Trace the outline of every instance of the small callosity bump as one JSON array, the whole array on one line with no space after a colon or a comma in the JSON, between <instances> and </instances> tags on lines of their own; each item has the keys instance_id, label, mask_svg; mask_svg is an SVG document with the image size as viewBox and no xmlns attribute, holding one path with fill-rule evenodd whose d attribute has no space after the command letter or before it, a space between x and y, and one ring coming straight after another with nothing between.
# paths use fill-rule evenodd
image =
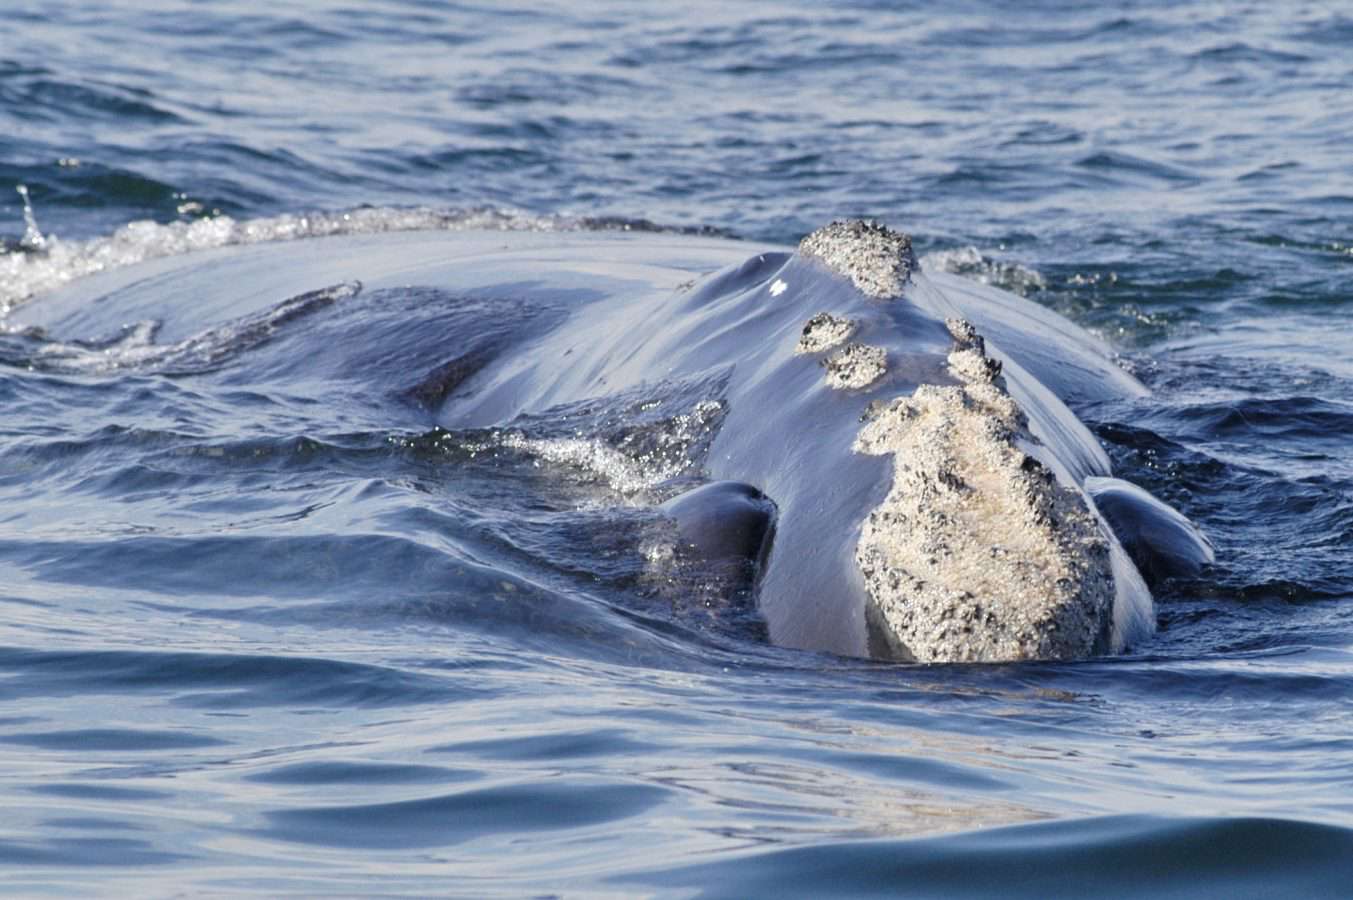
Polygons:
<instances>
[{"instance_id":1,"label":"small callosity bump","mask_svg":"<svg viewBox=\"0 0 1353 900\"><path fill-rule=\"evenodd\" d=\"M886 371L886 352L884 348L851 342L823 361L826 371L826 381L829 386L836 389L860 389L868 386L883 376Z\"/></svg>"},{"instance_id":2,"label":"small callosity bump","mask_svg":"<svg viewBox=\"0 0 1353 900\"><path fill-rule=\"evenodd\" d=\"M853 321L824 312L812 316L804 326L794 351L799 354L822 353L841 345L853 335L856 326Z\"/></svg>"}]
</instances>

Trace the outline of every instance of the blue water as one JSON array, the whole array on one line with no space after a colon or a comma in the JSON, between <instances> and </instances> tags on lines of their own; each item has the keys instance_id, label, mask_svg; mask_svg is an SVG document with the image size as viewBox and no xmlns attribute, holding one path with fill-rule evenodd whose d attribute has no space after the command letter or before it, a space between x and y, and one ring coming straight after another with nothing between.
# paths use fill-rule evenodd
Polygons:
<instances>
[{"instance_id":1,"label":"blue water","mask_svg":"<svg viewBox=\"0 0 1353 900\"><path fill-rule=\"evenodd\" d=\"M333 232L468 227L676 229L788 244L832 218L872 215L913 233L923 261L1028 295L1109 339L1153 396L1080 407L1122 474L1180 507L1216 542L1217 566L1157 590L1158 635L1124 656L1081 663L926 667L882 664L772 647L755 635L666 614L645 589L632 531L643 511L600 502L585 473L518 452L479 453L472 437L415 429L300 379L262 391L139 354L134 334L74 347L16 327L0 331L0 852L4 890L19 893L600 895L1347 896L1353 883L1353 167L1353 17L1319 5L1170 3L894 4L572 4L74 2L17 0L0 20L0 311L38 308L48 292L101 270L205 247Z\"/></svg>"}]
</instances>

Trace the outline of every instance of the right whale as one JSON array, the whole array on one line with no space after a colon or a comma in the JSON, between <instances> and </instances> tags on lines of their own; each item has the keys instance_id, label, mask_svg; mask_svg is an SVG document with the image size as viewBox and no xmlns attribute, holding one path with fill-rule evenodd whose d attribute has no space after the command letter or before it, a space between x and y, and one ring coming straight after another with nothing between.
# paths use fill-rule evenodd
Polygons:
<instances>
[{"instance_id":1,"label":"right whale","mask_svg":"<svg viewBox=\"0 0 1353 900\"><path fill-rule=\"evenodd\" d=\"M664 504L689 547L718 560L742 553L756 576L756 604L775 644L842 654L921 662L1071 659L1119 651L1155 629L1151 595L1143 579L1195 573L1214 558L1211 544L1185 517L1142 490L1112 477L1104 450L1063 402L1145 394L1145 387L1110 361L1102 344L1071 322L1024 299L947 274L921 272L907 235L859 220L833 223L806 236L794 252L767 252L713 274L658 303L613 298L581 307L557 327L493 361L446 396L437 419L446 427L489 426L663 379L721 377L725 418L709 449L705 470L716 483Z\"/></svg>"},{"instance_id":2,"label":"right whale","mask_svg":"<svg viewBox=\"0 0 1353 900\"><path fill-rule=\"evenodd\" d=\"M1065 404L1145 394L1094 337L1037 304L947 273L921 271L906 234L852 220L816 230L792 250L727 240L640 233L411 232L217 248L105 272L14 310L5 323L42 336L46 364L58 350L98 372L108 365L326 397L339 417L376 427L482 429L501 436L534 434L532 424L585 422L595 408L638 418L654 396L692 431L678 468L707 482L662 484L651 496L676 527L671 571L656 552L656 575L677 586L673 612L707 608L716 621L747 623L779 645L851 655L926 662L1070 659L1118 651L1153 631L1154 618L1147 580L1197 572L1214 557L1209 543L1187 519L1138 488L1113 478L1102 447ZM627 445L640 467L667 472L663 446Z\"/></svg>"}]
</instances>

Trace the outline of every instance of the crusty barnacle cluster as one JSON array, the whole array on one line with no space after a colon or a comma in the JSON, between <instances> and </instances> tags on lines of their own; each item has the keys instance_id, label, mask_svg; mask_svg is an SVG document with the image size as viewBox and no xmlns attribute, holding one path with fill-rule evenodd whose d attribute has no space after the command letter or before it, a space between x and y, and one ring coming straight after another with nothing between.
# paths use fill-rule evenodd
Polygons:
<instances>
[{"instance_id":1,"label":"crusty barnacle cluster","mask_svg":"<svg viewBox=\"0 0 1353 900\"><path fill-rule=\"evenodd\" d=\"M865 295L878 299L898 297L918 266L909 236L877 223L861 220L834 222L815 231L803 238L798 249L799 255L818 259L839 275L849 279Z\"/></svg>"},{"instance_id":2,"label":"crusty barnacle cluster","mask_svg":"<svg viewBox=\"0 0 1353 900\"><path fill-rule=\"evenodd\" d=\"M799 354L821 353L833 349L848 340L855 330L855 323L848 319L838 317L826 312L821 312L811 317L805 324L794 351Z\"/></svg>"},{"instance_id":3,"label":"crusty barnacle cluster","mask_svg":"<svg viewBox=\"0 0 1353 900\"><path fill-rule=\"evenodd\" d=\"M857 328L856 322L824 312L813 316L805 324L795 348L796 354L816 354L836 351L821 360L825 373L825 380L828 386L840 390L865 388L886 374L887 354L884 348L855 342L845 343Z\"/></svg>"},{"instance_id":4,"label":"crusty barnacle cluster","mask_svg":"<svg viewBox=\"0 0 1353 900\"><path fill-rule=\"evenodd\" d=\"M886 351L880 347L856 343L849 343L823 361L826 371L826 381L829 386L836 389L860 389L868 386L883 376L886 371Z\"/></svg>"},{"instance_id":5,"label":"crusty barnacle cluster","mask_svg":"<svg viewBox=\"0 0 1353 900\"><path fill-rule=\"evenodd\" d=\"M948 364L959 385L921 385L913 395L871 407L854 447L861 453L893 455L894 466L891 492L863 523L855 555L872 604L871 619L885 630L888 643L920 662L1079 658L1093 653L1110 625L1114 593L1107 546L1080 492L1060 484L1048 469L1019 447L1034 442L1022 411L1005 388L998 361L987 356L981 336L964 320L947 322L956 343Z\"/></svg>"}]
</instances>

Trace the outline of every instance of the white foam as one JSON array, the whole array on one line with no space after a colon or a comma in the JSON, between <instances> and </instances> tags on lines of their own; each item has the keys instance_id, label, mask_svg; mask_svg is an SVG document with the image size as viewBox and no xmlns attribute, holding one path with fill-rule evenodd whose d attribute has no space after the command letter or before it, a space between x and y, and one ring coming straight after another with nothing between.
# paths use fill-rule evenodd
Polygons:
<instances>
[{"instance_id":1,"label":"white foam","mask_svg":"<svg viewBox=\"0 0 1353 900\"><path fill-rule=\"evenodd\" d=\"M46 245L46 239L37 224L27 186L21 184L16 186L17 193L22 197L25 232L20 242L21 247L32 250L40 250Z\"/></svg>"},{"instance_id":2,"label":"white foam","mask_svg":"<svg viewBox=\"0 0 1353 900\"><path fill-rule=\"evenodd\" d=\"M611 490L640 505L648 505L656 500L647 493L662 484L685 473L697 462L692 449L713 427L723 407L720 400L699 401L689 412L673 417L662 425L662 432L658 439L658 449L644 453L628 453L596 437L535 437L513 430L496 433L490 444L528 454L541 461L587 473Z\"/></svg>"},{"instance_id":3,"label":"white foam","mask_svg":"<svg viewBox=\"0 0 1353 900\"><path fill-rule=\"evenodd\" d=\"M191 221L162 224L146 220L128 223L108 236L82 241L66 240L39 232L24 191L26 233L18 248L0 253L0 318L27 299L55 289L78 278L148 260L219 247L335 235L427 230L473 230L575 231L607 225L622 229L630 227L625 222L605 223L564 215L540 216L500 209L442 210L427 208L360 208L344 212L293 214L239 221L225 215Z\"/></svg>"}]
</instances>

